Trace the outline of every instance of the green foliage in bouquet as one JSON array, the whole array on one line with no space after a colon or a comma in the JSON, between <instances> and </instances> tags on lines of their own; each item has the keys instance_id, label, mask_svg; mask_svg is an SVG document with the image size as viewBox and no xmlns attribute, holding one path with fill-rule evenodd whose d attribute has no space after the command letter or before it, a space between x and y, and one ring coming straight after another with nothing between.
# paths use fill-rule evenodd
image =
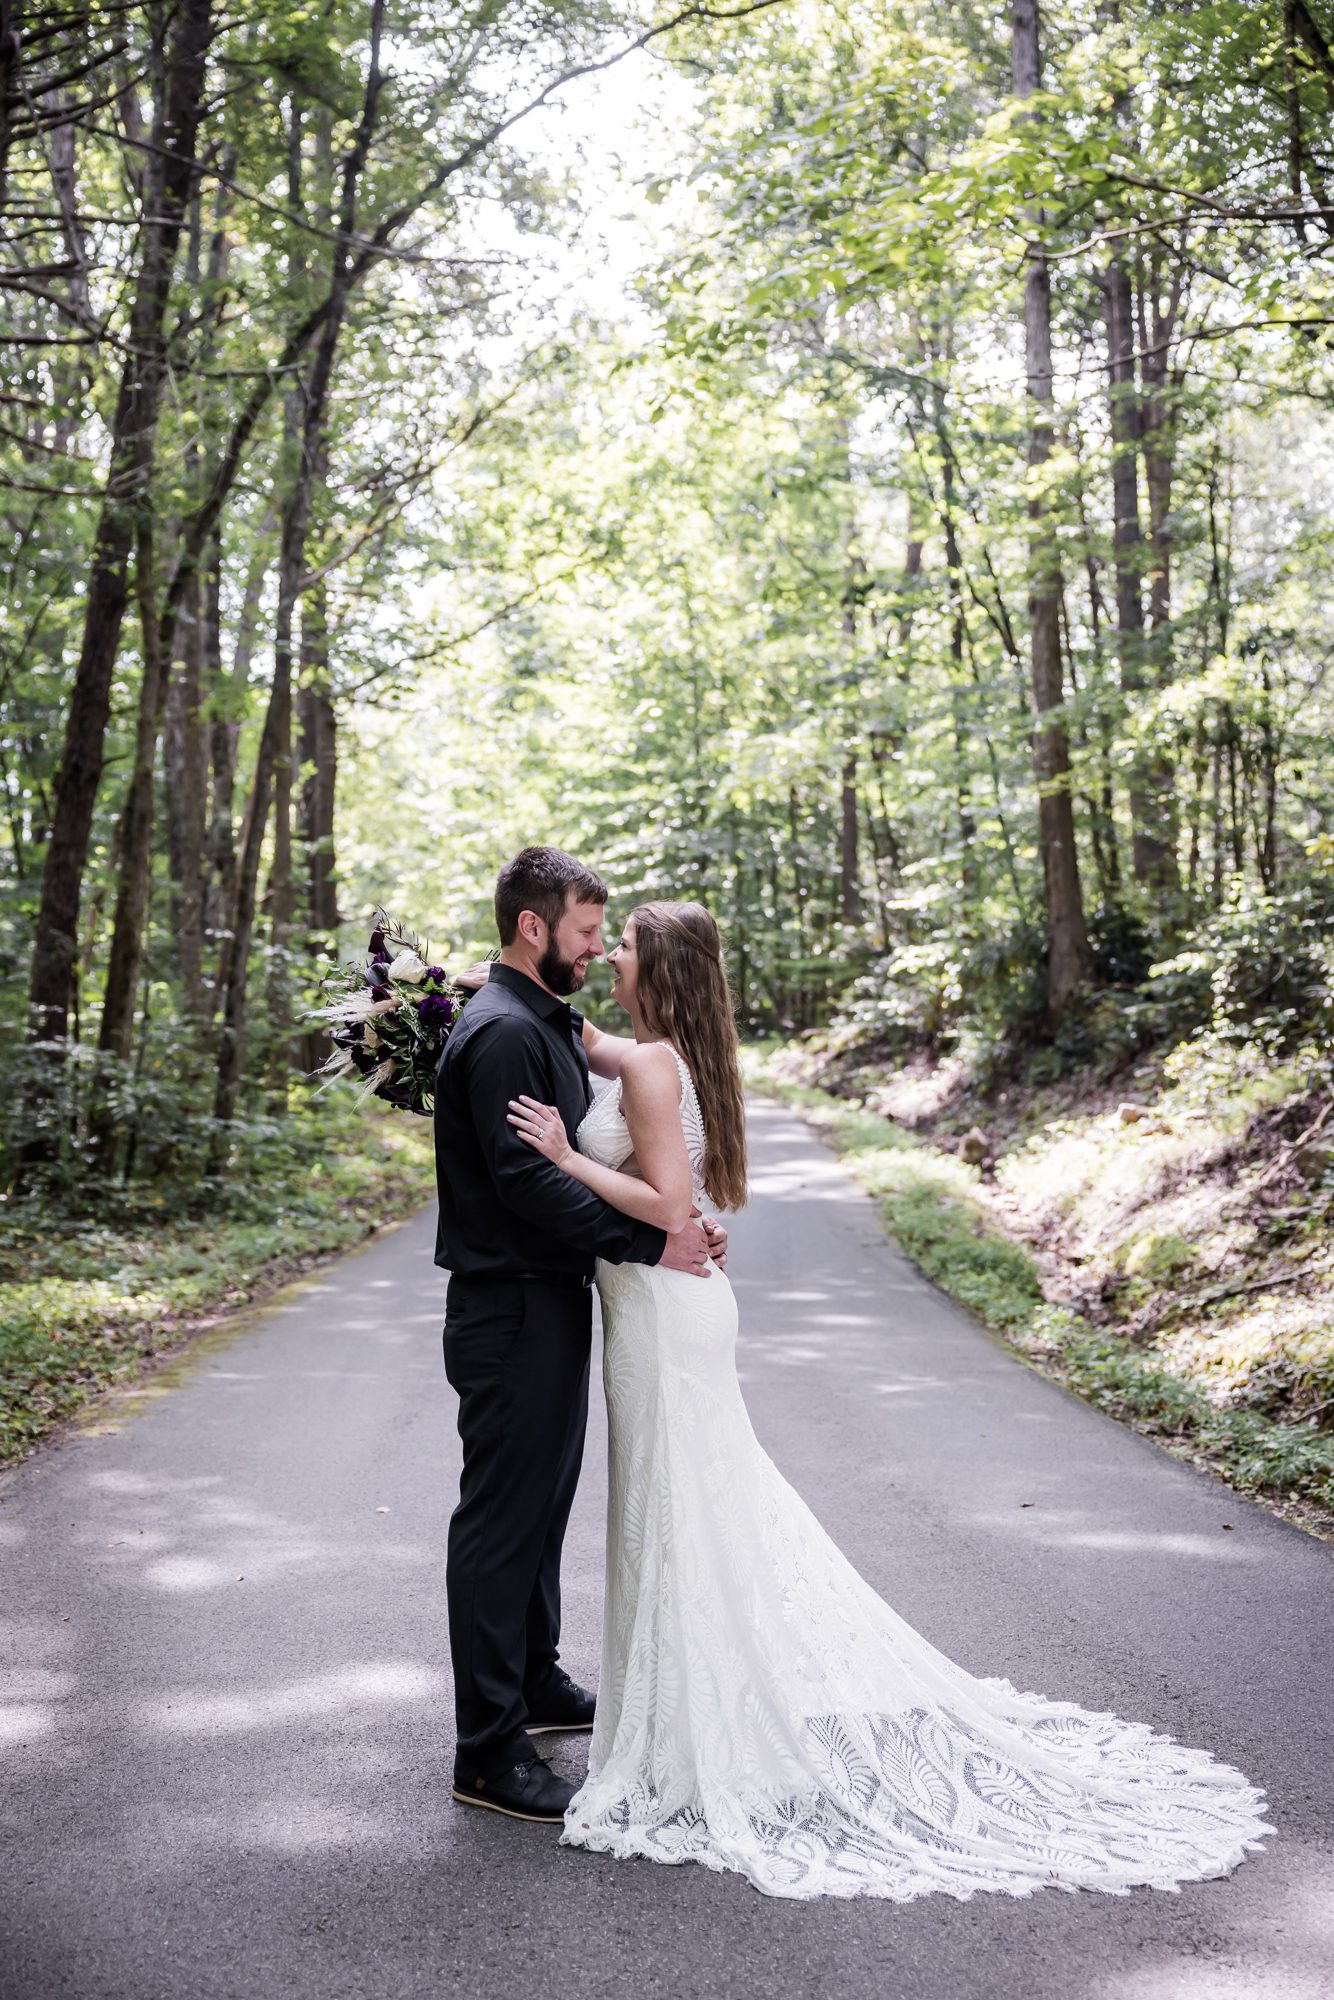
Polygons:
<instances>
[{"instance_id":1,"label":"green foliage in bouquet","mask_svg":"<svg viewBox=\"0 0 1334 2000\"><path fill-rule=\"evenodd\" d=\"M321 1071L330 1081L361 1079L361 1096L376 1095L394 1108L428 1116L432 1114L436 1074L448 1037L471 993L429 961L429 946L379 908L364 960L349 962L341 975L324 983L331 997L314 1014L330 1034L335 1049Z\"/></svg>"}]
</instances>

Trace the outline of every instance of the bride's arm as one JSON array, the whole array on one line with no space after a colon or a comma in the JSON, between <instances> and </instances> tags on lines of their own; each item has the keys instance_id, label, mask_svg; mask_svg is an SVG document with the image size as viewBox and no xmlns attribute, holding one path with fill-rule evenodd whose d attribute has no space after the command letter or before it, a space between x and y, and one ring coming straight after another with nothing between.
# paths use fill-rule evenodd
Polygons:
<instances>
[{"instance_id":1,"label":"bride's arm","mask_svg":"<svg viewBox=\"0 0 1334 2000\"><path fill-rule=\"evenodd\" d=\"M572 1146L558 1112L526 1096L510 1104L509 1121L528 1144L620 1211L672 1234L685 1226L693 1209L692 1177L680 1117L680 1081L675 1059L663 1045L628 1045L620 1065L623 1110L640 1175L628 1175L587 1158Z\"/></svg>"},{"instance_id":2,"label":"bride's arm","mask_svg":"<svg viewBox=\"0 0 1334 2000\"><path fill-rule=\"evenodd\" d=\"M636 1046L633 1036L618 1036L596 1028L585 1019L582 1025L583 1045L591 1073L605 1079L614 1079L621 1074L625 1055ZM468 991L475 991L488 982L491 966L490 960L476 963L455 976L454 983Z\"/></svg>"},{"instance_id":3,"label":"bride's arm","mask_svg":"<svg viewBox=\"0 0 1334 2000\"><path fill-rule=\"evenodd\" d=\"M613 1079L622 1074L625 1056L638 1045L632 1036L621 1037L596 1028L585 1018L582 1028L583 1045L591 1073L603 1078Z\"/></svg>"}]
</instances>

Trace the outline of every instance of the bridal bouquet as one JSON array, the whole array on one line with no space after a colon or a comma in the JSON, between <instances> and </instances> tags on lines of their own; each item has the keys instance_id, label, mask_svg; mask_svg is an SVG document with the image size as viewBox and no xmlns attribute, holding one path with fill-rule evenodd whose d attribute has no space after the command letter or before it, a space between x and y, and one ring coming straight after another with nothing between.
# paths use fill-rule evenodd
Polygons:
<instances>
[{"instance_id":1,"label":"bridal bouquet","mask_svg":"<svg viewBox=\"0 0 1334 2000\"><path fill-rule=\"evenodd\" d=\"M319 1072L332 1082L362 1079L361 1097L374 1094L396 1108L423 1115L431 1115L437 1069L446 1041L471 993L450 979L441 966L428 964L429 946L378 909L365 960L350 962L339 975L324 982L329 998L311 1017L325 1027L335 1048Z\"/></svg>"}]
</instances>

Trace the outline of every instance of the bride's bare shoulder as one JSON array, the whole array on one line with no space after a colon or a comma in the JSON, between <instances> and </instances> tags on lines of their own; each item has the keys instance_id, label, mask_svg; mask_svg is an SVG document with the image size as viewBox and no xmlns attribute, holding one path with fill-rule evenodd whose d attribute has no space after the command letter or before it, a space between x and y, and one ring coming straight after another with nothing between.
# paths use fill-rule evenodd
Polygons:
<instances>
[{"instance_id":1,"label":"bride's bare shoulder","mask_svg":"<svg viewBox=\"0 0 1334 2000\"><path fill-rule=\"evenodd\" d=\"M632 1092L637 1089L651 1091L662 1090L670 1083L674 1092L678 1086L678 1072L676 1059L671 1049L665 1042L637 1043L625 1053L621 1073L623 1086L629 1087Z\"/></svg>"},{"instance_id":2,"label":"bride's bare shoulder","mask_svg":"<svg viewBox=\"0 0 1334 2000\"><path fill-rule=\"evenodd\" d=\"M676 1059L669 1044L663 1041L636 1042L627 1048L624 1059L627 1070L635 1070L641 1074L674 1073L676 1068Z\"/></svg>"}]
</instances>

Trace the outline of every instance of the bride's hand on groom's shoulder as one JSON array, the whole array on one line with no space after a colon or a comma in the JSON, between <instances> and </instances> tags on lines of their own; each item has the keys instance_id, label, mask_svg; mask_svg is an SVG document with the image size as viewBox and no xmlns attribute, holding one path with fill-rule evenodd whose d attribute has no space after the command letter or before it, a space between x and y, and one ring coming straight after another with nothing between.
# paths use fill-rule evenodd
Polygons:
<instances>
[{"instance_id":1,"label":"bride's hand on groom's shoulder","mask_svg":"<svg viewBox=\"0 0 1334 2000\"><path fill-rule=\"evenodd\" d=\"M491 969L491 961L482 961L473 964L454 976L452 984L470 992L475 992L488 983Z\"/></svg>"},{"instance_id":2,"label":"bride's hand on groom's shoulder","mask_svg":"<svg viewBox=\"0 0 1334 2000\"><path fill-rule=\"evenodd\" d=\"M543 1104L526 1094L509 1102L508 1121L522 1140L558 1167L564 1167L574 1153L561 1115L556 1107Z\"/></svg>"}]
</instances>

